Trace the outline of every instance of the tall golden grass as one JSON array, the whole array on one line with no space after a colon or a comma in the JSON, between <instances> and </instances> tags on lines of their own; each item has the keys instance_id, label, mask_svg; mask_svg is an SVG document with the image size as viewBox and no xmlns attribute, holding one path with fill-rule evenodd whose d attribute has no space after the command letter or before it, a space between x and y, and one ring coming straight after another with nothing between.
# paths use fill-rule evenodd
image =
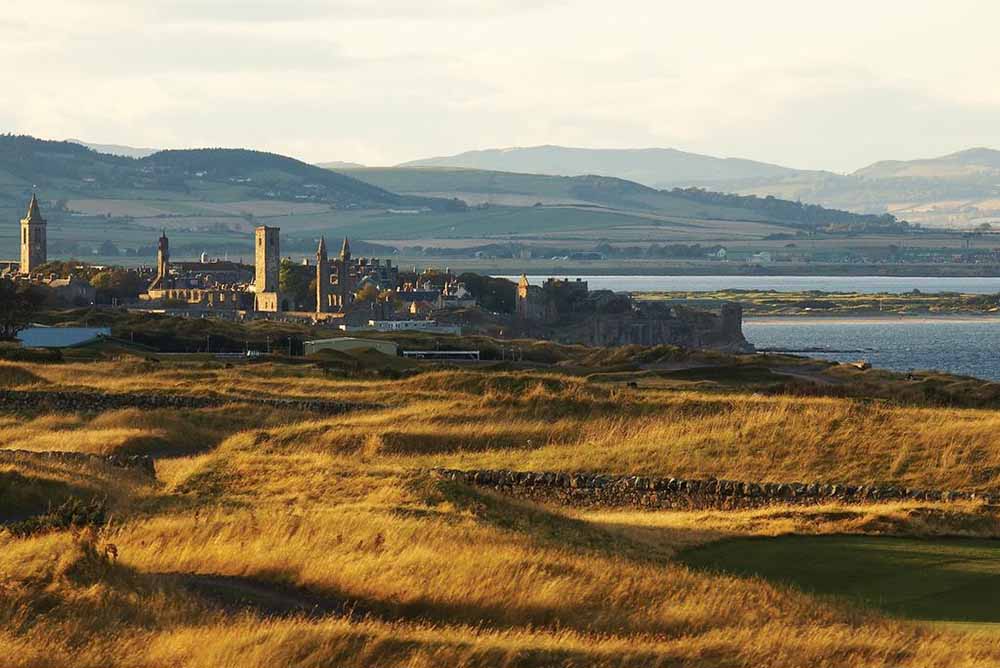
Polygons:
<instances>
[{"instance_id":1,"label":"tall golden grass","mask_svg":"<svg viewBox=\"0 0 1000 668\"><path fill-rule=\"evenodd\" d=\"M1000 664L1000 647L992 636L913 625L764 582L688 570L671 559L677 549L731 535L845 532L1000 535L995 516L980 506L889 505L690 512L579 511L538 507L430 478L425 469L436 465L703 475L762 480L888 481L932 487L979 489L997 485L1000 451L993 438L999 418L991 411L919 408L834 399L655 390L639 393L570 376L535 373L440 372L398 381L337 380L298 366L145 368L141 362L22 366L25 373L4 376L50 386L120 391L212 392L242 396L299 396L378 403L381 409L328 416L233 405L218 409L0 416L0 442L10 446L101 453L150 449L160 455L156 483L122 482L103 470L8 465L20 475L117 493L110 525L16 539L0 531L0 665L7 666L804 666L994 666Z\"/></svg>"}]
</instances>

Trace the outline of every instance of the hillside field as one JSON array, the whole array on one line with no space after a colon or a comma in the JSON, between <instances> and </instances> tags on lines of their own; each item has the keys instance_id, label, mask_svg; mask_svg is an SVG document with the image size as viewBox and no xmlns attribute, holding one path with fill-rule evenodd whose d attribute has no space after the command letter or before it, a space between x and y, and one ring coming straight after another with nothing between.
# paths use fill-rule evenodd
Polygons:
<instances>
[{"instance_id":1,"label":"hillside field","mask_svg":"<svg viewBox=\"0 0 1000 668\"><path fill-rule=\"evenodd\" d=\"M47 141L25 136L0 136L0 221L0 260L17 258L17 224L34 189L38 192L50 229L50 256L54 259L85 259L104 264L149 264L155 255L154 243L161 229L170 232L174 259L190 259L200 255L246 257L254 226L268 225L282 228L282 249L294 258L313 254L319 236L398 242L401 255L423 254L423 249L460 240L486 246L497 244L552 244L558 250L591 250L599 244L731 244L760 243L775 251L794 238L847 239L890 236L887 246L909 231L905 224L887 217L857 215L796 201L736 196L696 189L660 190L622 179L599 176L566 177L459 169L318 167L281 155L241 149L202 149L161 151L135 158L96 152L76 143Z\"/></svg>"}]
</instances>

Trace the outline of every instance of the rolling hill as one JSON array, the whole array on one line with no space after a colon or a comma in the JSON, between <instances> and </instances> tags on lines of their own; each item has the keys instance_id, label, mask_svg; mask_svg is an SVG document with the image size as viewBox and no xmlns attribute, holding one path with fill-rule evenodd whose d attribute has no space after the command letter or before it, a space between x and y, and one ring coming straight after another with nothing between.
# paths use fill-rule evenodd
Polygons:
<instances>
[{"instance_id":1,"label":"rolling hill","mask_svg":"<svg viewBox=\"0 0 1000 668\"><path fill-rule=\"evenodd\" d=\"M337 170L359 179L396 192L444 198L458 198L475 205L594 207L684 219L763 222L805 229L852 226L856 229L890 229L900 226L892 217L855 214L792 201L751 196L728 195L696 188L660 190L620 178L596 176L559 176L448 168L397 167Z\"/></svg>"},{"instance_id":2,"label":"rolling hill","mask_svg":"<svg viewBox=\"0 0 1000 668\"><path fill-rule=\"evenodd\" d=\"M714 184L720 188L736 192L806 200L852 211L877 213L888 212L912 222L929 226L967 229L1000 222L1000 151L984 148L975 148L939 157L906 161L892 160L880 161L845 175L803 173L749 183Z\"/></svg>"},{"instance_id":3,"label":"rolling hill","mask_svg":"<svg viewBox=\"0 0 1000 668\"><path fill-rule=\"evenodd\" d=\"M963 180L985 176L996 178L1000 173L1000 151L987 148L973 148L936 158L901 161L890 160L878 162L856 171L854 175L862 178L877 179L917 178L948 180Z\"/></svg>"},{"instance_id":4,"label":"rolling hill","mask_svg":"<svg viewBox=\"0 0 1000 668\"><path fill-rule=\"evenodd\" d=\"M66 141L84 146L96 152L125 157L138 158L143 158L159 151L161 149L147 148L142 148L116 144L105 144L93 143L71 138Z\"/></svg>"},{"instance_id":5,"label":"rolling hill","mask_svg":"<svg viewBox=\"0 0 1000 668\"><path fill-rule=\"evenodd\" d=\"M773 164L733 158L724 159L669 149L612 150L545 146L528 148L490 149L409 162L400 167L426 166L512 171L567 176L591 174L628 179L655 188L697 187L712 191L801 201L863 214L891 214L908 221L934 227L971 228L985 224L1000 225L1000 151L984 148L975 148L935 158L905 161L889 160L874 163L849 174L793 169Z\"/></svg>"},{"instance_id":6,"label":"rolling hill","mask_svg":"<svg viewBox=\"0 0 1000 668\"><path fill-rule=\"evenodd\" d=\"M73 142L47 141L25 136L0 135L0 196L22 198L33 187L46 191L49 198L91 197L101 199L124 197L135 199L189 199L221 202L258 199L300 202L317 202L340 208L360 208L394 206L424 206L435 209L446 209L454 203L409 196L401 196L344 175L277 154L241 149L201 149L160 151L138 159L98 152Z\"/></svg>"},{"instance_id":7,"label":"rolling hill","mask_svg":"<svg viewBox=\"0 0 1000 668\"><path fill-rule=\"evenodd\" d=\"M17 255L17 222L33 189L38 189L49 226L50 253L55 257L96 257L102 262L125 256L152 257L158 230L169 229L175 258L209 255L240 257L250 252L250 233L256 224L281 227L283 252L311 255L319 235L382 242L400 248L507 243L517 240L589 248L599 241L710 243L788 237L817 230L836 233L899 232L906 227L890 217L858 215L780 199L722 194L699 189L661 190L623 179L594 176L565 177L447 168L345 168L329 170L281 155L241 149L165 150L138 159L101 153L75 143L8 135L0 137L0 218L11 223L0 227L0 258Z\"/></svg>"},{"instance_id":8,"label":"rolling hill","mask_svg":"<svg viewBox=\"0 0 1000 668\"><path fill-rule=\"evenodd\" d=\"M93 257L106 262L105 241L140 258L155 254L155 233L162 228L171 231L172 247L177 258L205 253L240 256L250 251L250 232L257 223L283 227L283 249L315 249L315 230L334 230L347 212L364 211L414 210L445 217L466 208L464 203L417 196L399 195L373 185L284 156L242 149L202 149L161 151L139 159L102 153L73 142L43 140L25 136L1 135L0 140L0 219L9 222L0 226L0 258L13 258L17 255L18 223L33 189L38 191L49 226L49 244L52 257ZM308 233L296 239L294 231L307 229Z\"/></svg>"},{"instance_id":9,"label":"rolling hill","mask_svg":"<svg viewBox=\"0 0 1000 668\"><path fill-rule=\"evenodd\" d=\"M737 158L719 158L667 148L627 149L594 149L552 146L478 150L452 156L431 158L404 163L399 167L459 167L493 171L522 172L568 176L592 175L613 176L658 188L685 187L719 182L777 178L798 174L800 171L777 165Z\"/></svg>"}]
</instances>

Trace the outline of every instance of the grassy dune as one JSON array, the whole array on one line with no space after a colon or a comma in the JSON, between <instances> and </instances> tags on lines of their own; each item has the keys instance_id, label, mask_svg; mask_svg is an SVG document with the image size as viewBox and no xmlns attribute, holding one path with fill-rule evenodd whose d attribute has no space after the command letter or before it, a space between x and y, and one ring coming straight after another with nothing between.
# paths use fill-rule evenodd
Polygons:
<instances>
[{"instance_id":1,"label":"grassy dune","mask_svg":"<svg viewBox=\"0 0 1000 668\"><path fill-rule=\"evenodd\" d=\"M98 526L53 531L22 538L0 531L0 655L4 666L463 666L841 666L988 666L1000 663L1000 649L982 633L914 625L844 601L819 598L785 584L694 569L678 560L678 551L727 538L787 533L1000 536L996 512L977 504L919 504L676 512L581 511L534 506L432 478L425 470L432 465L702 475L754 479L896 482L936 488L983 489L1000 487L1000 460L994 411L891 404L836 397L767 395L696 384L629 389L622 381L542 372L433 371L394 382L330 376L309 365L155 364L128 359L84 364L0 364L0 388L211 393L240 397L305 397L378 404L380 409L329 416L235 404L213 409L0 414L0 443L17 449L157 454L157 480L80 465L40 467L29 458L0 466L0 487L28 513L52 490L75 497L109 496L110 520Z\"/></svg>"}]
</instances>

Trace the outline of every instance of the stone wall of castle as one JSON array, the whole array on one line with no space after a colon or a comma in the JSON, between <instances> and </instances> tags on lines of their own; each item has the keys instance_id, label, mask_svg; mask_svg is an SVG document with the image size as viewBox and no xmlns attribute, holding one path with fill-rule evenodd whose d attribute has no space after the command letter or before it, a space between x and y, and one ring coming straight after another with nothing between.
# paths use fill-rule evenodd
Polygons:
<instances>
[{"instance_id":1,"label":"stone wall of castle","mask_svg":"<svg viewBox=\"0 0 1000 668\"><path fill-rule=\"evenodd\" d=\"M692 348L707 348L749 353L753 348L742 334L742 307L734 303L723 304L719 313L653 302L636 302L630 295L602 290L590 292L587 282L581 280L549 279L541 286L532 286L523 274L516 288L515 320L520 334L571 344L603 346L639 345L650 346L666 344Z\"/></svg>"}]
</instances>

